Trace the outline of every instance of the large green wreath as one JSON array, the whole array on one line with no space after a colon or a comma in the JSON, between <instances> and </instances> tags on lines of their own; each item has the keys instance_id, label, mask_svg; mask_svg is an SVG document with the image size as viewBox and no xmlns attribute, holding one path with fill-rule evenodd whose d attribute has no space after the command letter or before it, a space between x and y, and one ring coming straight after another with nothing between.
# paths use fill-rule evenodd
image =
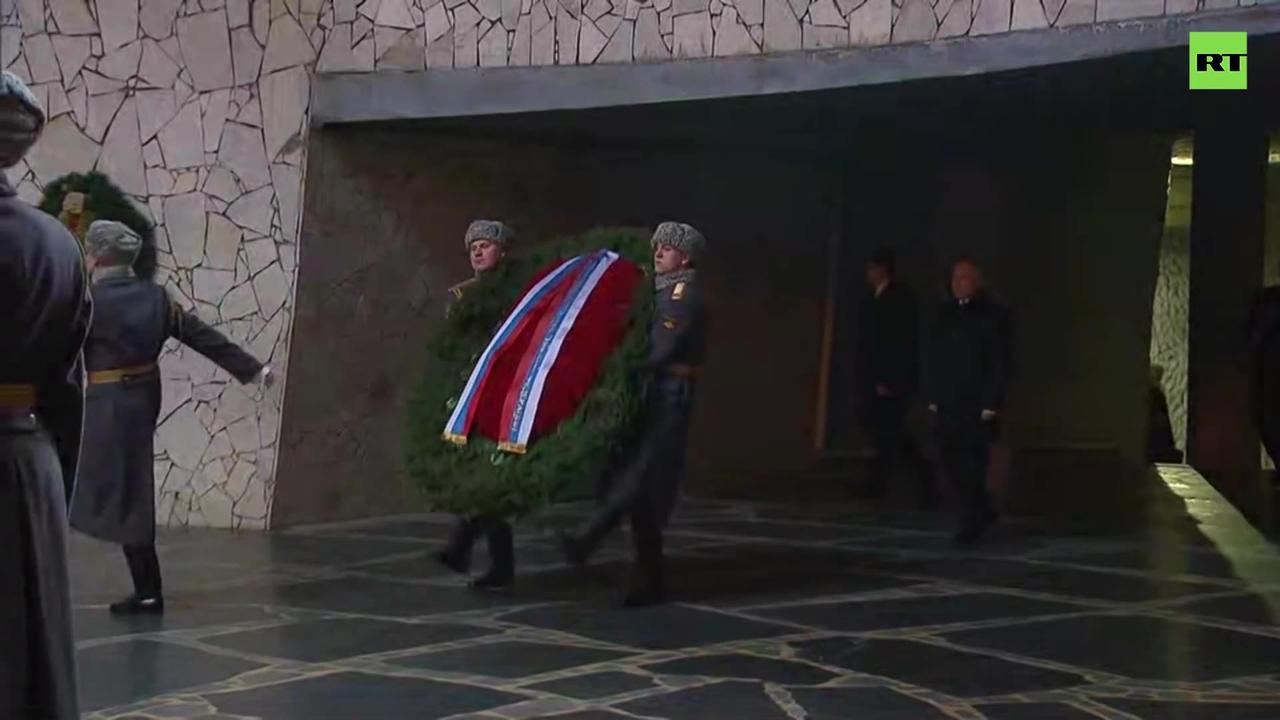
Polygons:
<instances>
[{"instance_id":1,"label":"large green wreath","mask_svg":"<svg viewBox=\"0 0 1280 720\"><path fill-rule=\"evenodd\" d=\"M499 269L480 278L453 307L442 327L430 343L425 372L408 405L406 439L408 472L429 508L467 515L488 514L519 516L558 501L581 497L592 479L601 472L639 415L644 389L637 369L646 356L653 294L650 282L638 282L624 340L605 362L600 376L576 413L553 432L535 441L522 456L500 452L494 440L473 436L464 447L443 441L442 432L479 355L537 270L560 258L567 258L606 247L647 269L650 263L649 232L636 228L603 228L528 249L507 259Z\"/></svg>"},{"instance_id":2,"label":"large green wreath","mask_svg":"<svg viewBox=\"0 0 1280 720\"><path fill-rule=\"evenodd\" d=\"M83 233L93 220L109 220L119 222L129 227L142 238L142 246L134 266L135 274L147 280L154 276L157 264L157 253L153 225L142 212L137 209L124 192L102 173L94 171L87 173L72 173L59 177L46 186L39 208L50 215L65 222L61 216L64 199L69 192L79 192L86 195L79 238L83 243Z\"/></svg>"}]
</instances>

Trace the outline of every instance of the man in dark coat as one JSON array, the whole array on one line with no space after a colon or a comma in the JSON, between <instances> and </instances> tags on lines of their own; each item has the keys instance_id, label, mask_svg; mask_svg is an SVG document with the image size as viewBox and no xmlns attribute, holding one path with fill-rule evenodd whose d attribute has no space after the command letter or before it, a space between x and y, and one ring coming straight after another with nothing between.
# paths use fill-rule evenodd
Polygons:
<instances>
[{"instance_id":1,"label":"man in dark coat","mask_svg":"<svg viewBox=\"0 0 1280 720\"><path fill-rule=\"evenodd\" d=\"M143 243L137 234L122 223L96 220L84 237L97 312L84 350L88 372L82 476L72 503L72 527L95 538L122 545L135 588L133 595L109 607L114 614L158 614L164 611L161 577L155 546L155 514L153 464L155 428L161 403L161 385L157 363L165 342L172 337L202 354L243 383L271 383L270 370L219 333L172 301L162 287L137 277L131 269Z\"/></svg>"},{"instance_id":2,"label":"man in dark coat","mask_svg":"<svg viewBox=\"0 0 1280 720\"><path fill-rule=\"evenodd\" d=\"M67 499L71 496L76 476L83 414L84 376L81 351L92 313L79 243L58 221L21 201L0 172L0 335L4 340L0 348L0 719L74 720L79 718L66 549ZM0 169L13 167L33 144L44 126L44 115L32 93L16 77L7 72L0 76Z\"/></svg>"},{"instance_id":3,"label":"man in dark coat","mask_svg":"<svg viewBox=\"0 0 1280 720\"><path fill-rule=\"evenodd\" d=\"M697 284L695 266L704 249L706 240L696 229L683 223L665 222L658 227L651 242L654 250L656 305L650 331L650 350L645 369L652 374L643 429L627 449L617 472L610 475L599 510L576 534L560 536L562 548L571 565L584 565L606 535L626 517L630 524L634 548L632 580L622 603L632 607L659 604L666 598L661 529L668 521L676 503L684 472L687 437L697 381L705 353L707 318L702 296Z\"/></svg>"},{"instance_id":4,"label":"man in dark coat","mask_svg":"<svg viewBox=\"0 0 1280 720\"><path fill-rule=\"evenodd\" d=\"M1280 286L1271 286L1262 290L1254 300L1249 317L1251 374L1252 378L1251 399L1253 404L1252 413L1264 447L1274 463L1280 466ZM1280 470L1273 474L1273 482L1280 486Z\"/></svg>"},{"instance_id":5,"label":"man in dark coat","mask_svg":"<svg viewBox=\"0 0 1280 720\"><path fill-rule=\"evenodd\" d=\"M501 590L507 588L515 581L515 559L513 529L505 518L487 515L458 518L445 548L434 553L432 558L450 570L462 574L470 572L472 550L477 539L482 536L486 537L490 559L490 569L470 582L470 586L479 590ZM499 221L475 220L467 229L464 239L473 273L473 277L450 288L450 299L446 307L446 317L452 307L481 276L496 269L515 240L514 230Z\"/></svg>"},{"instance_id":6,"label":"man in dark coat","mask_svg":"<svg viewBox=\"0 0 1280 720\"><path fill-rule=\"evenodd\" d=\"M900 460L907 460L916 481L921 502L926 505L932 498L932 483L924 469L920 454L906 426L906 415L918 382L918 316L916 302L911 290L896 280L894 255L886 250L877 250L866 264L867 293L859 309L855 365L858 411L865 433L871 441L876 454L871 469L873 494L880 496Z\"/></svg>"},{"instance_id":7,"label":"man in dark coat","mask_svg":"<svg viewBox=\"0 0 1280 720\"><path fill-rule=\"evenodd\" d=\"M951 299L940 307L930 338L927 366L926 391L930 411L935 414L942 463L951 485L958 495L962 511L962 525L955 537L957 544L978 542L998 517L991 505L987 485L990 447L996 437L1008 381L1010 354L1007 312L984 293L981 269L973 259L962 258L952 266Z\"/></svg>"}]
</instances>

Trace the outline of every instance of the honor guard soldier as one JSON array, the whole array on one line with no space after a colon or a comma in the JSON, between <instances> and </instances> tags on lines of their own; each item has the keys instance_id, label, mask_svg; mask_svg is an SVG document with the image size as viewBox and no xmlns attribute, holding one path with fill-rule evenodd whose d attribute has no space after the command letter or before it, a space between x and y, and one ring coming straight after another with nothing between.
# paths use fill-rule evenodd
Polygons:
<instances>
[{"instance_id":1,"label":"honor guard soldier","mask_svg":"<svg viewBox=\"0 0 1280 720\"><path fill-rule=\"evenodd\" d=\"M448 289L450 295L446 307L446 313L483 274L497 268L514 242L516 236L510 227L498 221L476 220L467 229L464 240L474 276Z\"/></svg>"},{"instance_id":2,"label":"honor guard soldier","mask_svg":"<svg viewBox=\"0 0 1280 720\"><path fill-rule=\"evenodd\" d=\"M705 239L696 229L684 223L662 222L651 240L654 258L656 300L650 328L650 351L644 370L652 375L642 431L627 449L617 472L611 474L599 510L577 534L560 537L562 548L571 564L583 566L604 538L625 517L629 519L634 545L634 563L631 582L622 602L628 606L645 606L664 602L665 590L661 528L667 523L675 505L684 473L687 436L697 381L705 350L707 319L695 268L705 249Z\"/></svg>"},{"instance_id":3,"label":"honor guard soldier","mask_svg":"<svg viewBox=\"0 0 1280 720\"><path fill-rule=\"evenodd\" d=\"M161 384L157 363L165 342L171 337L194 349L243 383L271 384L271 371L228 339L174 302L160 286L136 276L132 268L143 242L128 226L112 221L94 221L86 233L85 244L96 310L85 351L88 377L83 448L84 471L72 503L72 527L91 536L123 546L135 591L132 596L110 606L112 614L161 614L164 610L160 570L155 548L155 512L153 466L153 441L161 400Z\"/></svg>"},{"instance_id":4,"label":"honor guard soldier","mask_svg":"<svg viewBox=\"0 0 1280 720\"><path fill-rule=\"evenodd\" d=\"M488 571L470 582L471 587L482 590L498 590L508 588L514 580L514 543L512 526L504 517L483 515L459 518L446 547L433 555L435 560L454 572L465 574L470 571L472 549L479 536L486 536L491 564ZM446 311L446 316L455 303L463 298L465 292L484 274L492 271L498 267L515 240L513 229L501 222L488 220L476 220L468 227L464 239L473 273L473 277L449 289L450 296Z\"/></svg>"},{"instance_id":5,"label":"honor guard soldier","mask_svg":"<svg viewBox=\"0 0 1280 720\"><path fill-rule=\"evenodd\" d=\"M0 173L0 358L0 588L0 719L74 720L79 719L67 560L67 499L72 496L80 445L84 395L84 375L81 351L90 322L91 306L80 247L73 235L55 219L21 201L4 175ZM17 165L42 132L46 118L32 93L11 73L0 74L0 169Z\"/></svg>"}]
</instances>

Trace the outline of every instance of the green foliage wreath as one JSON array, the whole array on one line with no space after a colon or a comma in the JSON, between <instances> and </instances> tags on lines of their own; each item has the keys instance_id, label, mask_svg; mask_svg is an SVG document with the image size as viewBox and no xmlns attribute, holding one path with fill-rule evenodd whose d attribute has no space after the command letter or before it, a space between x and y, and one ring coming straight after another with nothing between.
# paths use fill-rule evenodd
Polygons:
<instances>
[{"instance_id":1,"label":"green foliage wreath","mask_svg":"<svg viewBox=\"0 0 1280 720\"><path fill-rule=\"evenodd\" d=\"M599 378L575 414L552 433L533 442L525 455L502 453L491 439L473 436L465 447L444 442L441 435L479 355L537 270L560 258L567 258L606 247L647 269L650 263L649 232L640 229L604 228L539 246L509 257L501 267L472 284L450 310L447 321L430 343L426 370L408 405L406 442L408 472L429 508L461 514L493 514L516 517L558 501L581 496L587 484L600 473L640 412L643 389L637 368L647 354L648 322L654 298L650 282L638 282L624 340L606 361Z\"/></svg>"},{"instance_id":2,"label":"green foliage wreath","mask_svg":"<svg viewBox=\"0 0 1280 720\"><path fill-rule=\"evenodd\" d=\"M65 222L61 216L64 199L69 192L80 192L86 196L81 221L79 238L83 243L83 233L93 220L109 220L122 223L138 233L142 240L142 247L134 266L135 274L147 280L155 275L157 259L154 230L150 221L107 176L95 171L83 174L73 173L62 176L47 185L39 207L43 211Z\"/></svg>"}]
</instances>

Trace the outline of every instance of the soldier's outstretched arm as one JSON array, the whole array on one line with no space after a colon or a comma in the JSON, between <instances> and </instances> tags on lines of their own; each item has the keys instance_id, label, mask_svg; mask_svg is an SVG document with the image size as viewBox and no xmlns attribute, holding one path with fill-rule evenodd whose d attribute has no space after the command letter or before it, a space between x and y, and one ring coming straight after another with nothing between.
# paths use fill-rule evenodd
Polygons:
<instances>
[{"instance_id":1,"label":"soldier's outstretched arm","mask_svg":"<svg viewBox=\"0 0 1280 720\"><path fill-rule=\"evenodd\" d=\"M37 412L55 444L63 474L64 489L68 503L71 499L77 470L83 426L85 381L85 369L83 355L83 345L88 334L92 316L92 301L85 278L81 275L77 279L78 296L76 300L77 309L72 328L72 339L67 355L53 366L38 391Z\"/></svg>"},{"instance_id":2,"label":"soldier's outstretched arm","mask_svg":"<svg viewBox=\"0 0 1280 720\"><path fill-rule=\"evenodd\" d=\"M170 299L170 312L169 335L196 351L226 371L242 383L246 384L257 380L264 371L264 365L222 334L207 324L192 312L185 311Z\"/></svg>"}]
</instances>

